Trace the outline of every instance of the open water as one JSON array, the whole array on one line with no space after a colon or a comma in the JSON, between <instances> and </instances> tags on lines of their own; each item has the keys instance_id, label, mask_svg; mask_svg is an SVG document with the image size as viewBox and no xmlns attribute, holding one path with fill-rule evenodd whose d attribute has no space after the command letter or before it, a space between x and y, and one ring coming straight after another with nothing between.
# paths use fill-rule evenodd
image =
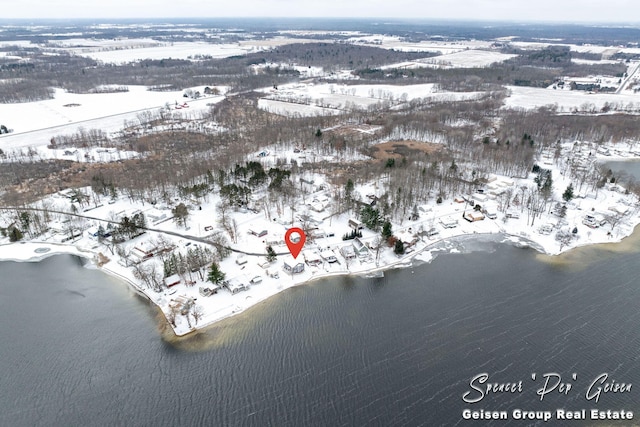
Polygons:
<instances>
[{"instance_id":1,"label":"open water","mask_svg":"<svg viewBox=\"0 0 640 427\"><path fill-rule=\"evenodd\" d=\"M548 258L529 250L489 241L461 241L455 244L462 253L440 254L430 263L387 272L384 278L333 278L294 288L186 339L174 339L164 330L156 309L121 282L85 265L85 261L71 256L55 256L38 263L0 262L0 426L293 426L611 425L611 422L576 421L552 422L513 420L512 410L601 409L635 411L633 421L613 425L640 425L640 267L637 240L618 246L580 249L565 257ZM522 382L522 392L489 394L476 404L465 403L462 395L479 396L470 385L472 377L487 372L490 382ZM632 384L631 392L601 394L598 402L585 398L589 386L601 373L608 373L608 381ZM573 386L566 394L555 391L541 399L537 392L544 384L544 374L556 373ZM508 411L509 420L475 421L463 419L463 410Z\"/></svg>"}]
</instances>

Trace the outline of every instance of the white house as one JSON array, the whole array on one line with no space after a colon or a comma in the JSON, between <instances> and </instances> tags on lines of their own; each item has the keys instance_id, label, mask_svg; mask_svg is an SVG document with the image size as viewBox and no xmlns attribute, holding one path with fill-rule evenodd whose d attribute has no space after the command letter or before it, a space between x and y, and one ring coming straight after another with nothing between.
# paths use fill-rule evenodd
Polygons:
<instances>
[{"instance_id":1,"label":"white house","mask_svg":"<svg viewBox=\"0 0 640 427\"><path fill-rule=\"evenodd\" d=\"M458 223L458 220L449 216L447 217L441 218L440 221L443 227L446 228L453 228L457 227Z\"/></svg>"}]
</instances>

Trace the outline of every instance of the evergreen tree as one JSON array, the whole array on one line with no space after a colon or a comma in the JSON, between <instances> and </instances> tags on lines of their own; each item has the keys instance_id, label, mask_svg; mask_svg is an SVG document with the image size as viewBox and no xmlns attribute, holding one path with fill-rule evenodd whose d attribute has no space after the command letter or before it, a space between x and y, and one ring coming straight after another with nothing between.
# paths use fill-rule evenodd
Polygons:
<instances>
[{"instance_id":1,"label":"evergreen tree","mask_svg":"<svg viewBox=\"0 0 640 427\"><path fill-rule=\"evenodd\" d=\"M9 233L9 236L10 242L14 242L19 241L23 238L23 234L17 227L13 227Z\"/></svg>"},{"instance_id":2,"label":"evergreen tree","mask_svg":"<svg viewBox=\"0 0 640 427\"><path fill-rule=\"evenodd\" d=\"M385 221L382 228L382 232L381 234L384 240L387 240L393 235L391 222L390 224L389 220Z\"/></svg>"},{"instance_id":3,"label":"evergreen tree","mask_svg":"<svg viewBox=\"0 0 640 427\"><path fill-rule=\"evenodd\" d=\"M268 262L271 262L275 261L277 256L274 249L273 249L271 245L270 245L268 246L267 247L267 253L266 258Z\"/></svg>"},{"instance_id":4,"label":"evergreen tree","mask_svg":"<svg viewBox=\"0 0 640 427\"><path fill-rule=\"evenodd\" d=\"M572 184L570 183L563 194L563 200L567 201L567 202L571 200L574 197L573 188Z\"/></svg>"},{"instance_id":5,"label":"evergreen tree","mask_svg":"<svg viewBox=\"0 0 640 427\"><path fill-rule=\"evenodd\" d=\"M403 240L397 239L399 240L396 240L394 248L394 253L398 255L401 255L405 253L404 244L402 241Z\"/></svg>"},{"instance_id":6,"label":"evergreen tree","mask_svg":"<svg viewBox=\"0 0 640 427\"><path fill-rule=\"evenodd\" d=\"M376 232L379 229L381 220L379 211L367 205L362 209L360 214L360 218L363 224L368 228Z\"/></svg>"},{"instance_id":7,"label":"evergreen tree","mask_svg":"<svg viewBox=\"0 0 640 427\"><path fill-rule=\"evenodd\" d=\"M217 263L213 262L210 269L208 276L208 281L209 281L214 284L218 285L222 283L224 281L225 277L225 273L221 271Z\"/></svg>"}]
</instances>

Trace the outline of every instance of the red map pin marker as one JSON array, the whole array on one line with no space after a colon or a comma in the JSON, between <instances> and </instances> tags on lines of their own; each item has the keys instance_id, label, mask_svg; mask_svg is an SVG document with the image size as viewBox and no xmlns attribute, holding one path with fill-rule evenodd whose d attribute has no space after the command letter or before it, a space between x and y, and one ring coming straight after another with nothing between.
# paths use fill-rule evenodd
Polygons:
<instances>
[{"instance_id":1,"label":"red map pin marker","mask_svg":"<svg viewBox=\"0 0 640 427\"><path fill-rule=\"evenodd\" d=\"M306 240L306 236L303 230L299 228L291 228L286 231L285 236L285 242L291 254L295 260L300 253L303 247ZM291 236L293 233L297 233L300 237L296 241L292 241Z\"/></svg>"}]
</instances>

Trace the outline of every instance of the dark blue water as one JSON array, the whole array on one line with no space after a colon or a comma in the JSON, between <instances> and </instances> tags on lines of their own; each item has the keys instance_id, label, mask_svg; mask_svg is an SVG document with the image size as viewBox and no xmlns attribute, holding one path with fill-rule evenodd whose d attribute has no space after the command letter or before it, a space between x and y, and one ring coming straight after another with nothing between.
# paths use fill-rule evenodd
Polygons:
<instances>
[{"instance_id":1,"label":"dark blue water","mask_svg":"<svg viewBox=\"0 0 640 427\"><path fill-rule=\"evenodd\" d=\"M606 249L584 249L550 263L531 250L491 243L464 243L463 247L481 250L468 253L440 255L430 264L389 272L380 279L344 278L321 281L287 291L248 311L186 339L174 340L164 333L155 309L128 290L126 285L83 266L81 259L59 255L36 264L0 262L0 373L0 426L54 425L167 425L344 426L531 425L535 422L511 420L511 410L602 409L640 411L640 268L635 248L618 254ZM491 382L523 381L523 393L492 395L473 405L461 400L473 375L488 372ZM606 371L615 381L635 384L630 393L601 395L599 403L585 400L585 391L593 378ZM541 402L535 391L542 386L542 374L558 373L573 386L568 395L552 392ZM463 409L509 411L509 421L463 421ZM611 425L586 421L536 423L540 425Z\"/></svg>"}]
</instances>

